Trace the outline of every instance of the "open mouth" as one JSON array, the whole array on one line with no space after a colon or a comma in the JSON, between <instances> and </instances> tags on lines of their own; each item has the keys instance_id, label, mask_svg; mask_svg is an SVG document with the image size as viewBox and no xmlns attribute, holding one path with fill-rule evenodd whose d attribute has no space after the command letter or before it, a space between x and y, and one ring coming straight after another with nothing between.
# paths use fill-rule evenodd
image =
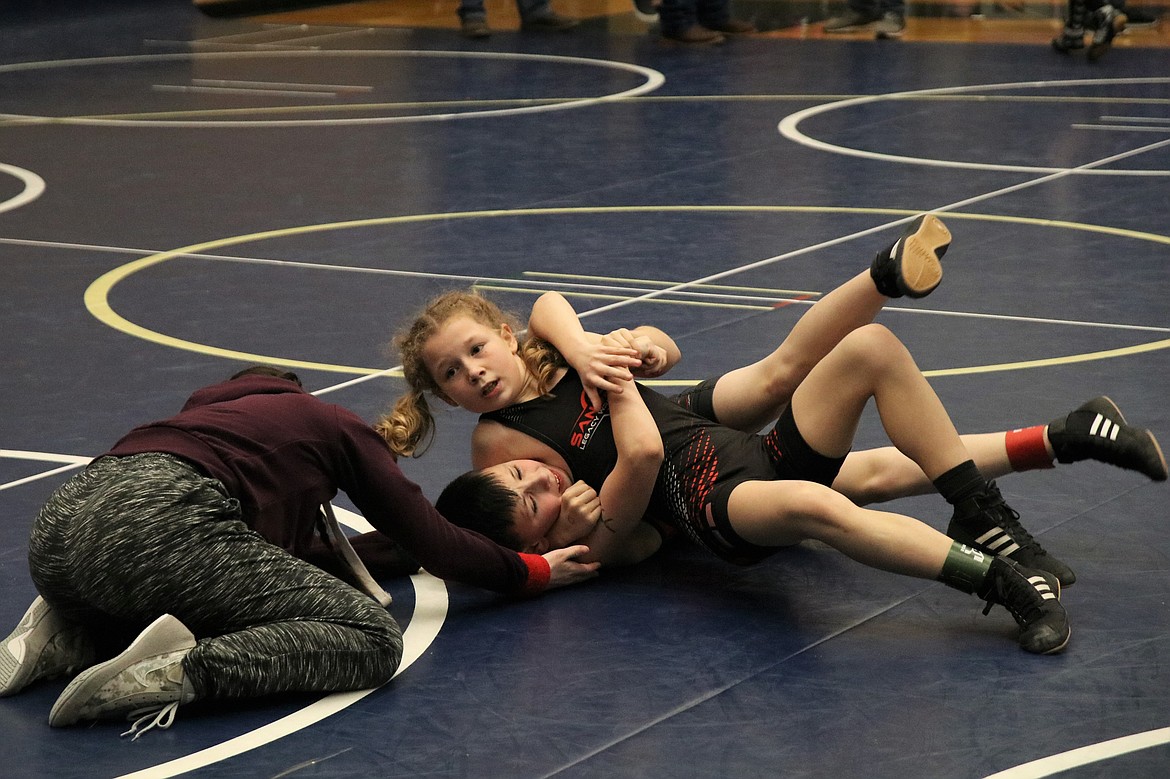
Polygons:
<instances>
[{"instance_id":1,"label":"open mouth","mask_svg":"<svg viewBox=\"0 0 1170 779\"><path fill-rule=\"evenodd\" d=\"M566 480L567 474L563 474L558 468L552 467L547 467L547 469L553 476L556 482L558 494L563 494L567 487Z\"/></svg>"},{"instance_id":2,"label":"open mouth","mask_svg":"<svg viewBox=\"0 0 1170 779\"><path fill-rule=\"evenodd\" d=\"M499 382L498 380L494 380L484 385L483 389L481 391L481 396L485 398L489 397L494 394Z\"/></svg>"}]
</instances>

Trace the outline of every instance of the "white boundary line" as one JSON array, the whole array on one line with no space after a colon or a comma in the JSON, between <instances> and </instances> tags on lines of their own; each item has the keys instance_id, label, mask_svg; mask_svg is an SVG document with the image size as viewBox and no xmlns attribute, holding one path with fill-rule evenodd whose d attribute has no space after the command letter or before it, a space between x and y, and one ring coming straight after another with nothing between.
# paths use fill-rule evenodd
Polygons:
<instances>
[{"instance_id":1,"label":"white boundary line","mask_svg":"<svg viewBox=\"0 0 1170 779\"><path fill-rule=\"evenodd\" d=\"M1039 779L1072 769L1126 754L1170 743L1170 726L1122 737L1090 745L1027 763L989 775L984 779Z\"/></svg>"},{"instance_id":2,"label":"white boundary line","mask_svg":"<svg viewBox=\"0 0 1170 779\"><path fill-rule=\"evenodd\" d=\"M299 51L200 52L147 55L132 55L0 65L0 73L55 68L133 63L148 61L167 62L201 59L233 59L323 57L358 58L383 57L440 59L449 58L488 60L504 60L585 66L625 71L642 76L646 81L641 85L621 92L595 97L567 100L555 103L478 111L403 116L355 117L345 119L231 120L216 121L123 119L95 117L54 117L14 114L0 114L0 119L20 123L42 123L131 127L234 128L359 125L441 121L539 113L578 108L638 96L654 91L665 82L665 77L658 71L638 65L616 61L558 55L465 51L315 50Z\"/></svg>"},{"instance_id":3,"label":"white boundary line","mask_svg":"<svg viewBox=\"0 0 1170 779\"><path fill-rule=\"evenodd\" d=\"M92 457L14 450L0 449L0 458L66 463L61 466L29 476L0 484L0 491L6 490L81 467L89 463Z\"/></svg>"},{"instance_id":4,"label":"white boundary line","mask_svg":"<svg viewBox=\"0 0 1170 779\"><path fill-rule=\"evenodd\" d=\"M9 199L0 203L0 213L21 207L39 198L45 190L46 184L40 176L28 170L14 166L0 163L0 172L6 173L15 177L24 183L24 187L21 192Z\"/></svg>"},{"instance_id":5,"label":"white boundary line","mask_svg":"<svg viewBox=\"0 0 1170 779\"><path fill-rule=\"evenodd\" d=\"M974 85L917 90L861 97L813 106L785 117L777 127L782 136L803 146L842 155L896 163L978 170L1033 173L1048 173L1153 177L1170 176L1170 171L1113 169L1109 170L1095 170L1101 163L1079 166L1071 169L967 162L903 156L848 148L813 139L798 129L798 125L806 119L829 112L869 104L914 97L957 94L995 89L1031 89L1045 87L1127 84L1159 84L1170 83L1170 77L1145 78L1058 80Z\"/></svg>"}]
</instances>

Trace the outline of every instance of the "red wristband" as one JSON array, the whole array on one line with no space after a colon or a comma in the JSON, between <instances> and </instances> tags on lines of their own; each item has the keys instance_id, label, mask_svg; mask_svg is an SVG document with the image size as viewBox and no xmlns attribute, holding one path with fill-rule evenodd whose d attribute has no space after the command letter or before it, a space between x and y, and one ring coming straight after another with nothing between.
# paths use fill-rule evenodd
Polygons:
<instances>
[{"instance_id":1,"label":"red wristband","mask_svg":"<svg viewBox=\"0 0 1170 779\"><path fill-rule=\"evenodd\" d=\"M525 594L534 594L539 593L546 589L551 579L551 566L543 556L531 554L522 553L518 554L528 569L528 575L522 591Z\"/></svg>"}]
</instances>

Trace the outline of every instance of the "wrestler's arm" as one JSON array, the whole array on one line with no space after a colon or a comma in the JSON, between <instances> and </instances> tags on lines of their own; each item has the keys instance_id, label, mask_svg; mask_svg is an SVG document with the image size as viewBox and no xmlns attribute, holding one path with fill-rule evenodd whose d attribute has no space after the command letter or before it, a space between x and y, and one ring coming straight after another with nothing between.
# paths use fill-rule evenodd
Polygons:
<instances>
[{"instance_id":1,"label":"wrestler's arm","mask_svg":"<svg viewBox=\"0 0 1170 779\"><path fill-rule=\"evenodd\" d=\"M580 541L591 548L586 560L602 562L602 566L628 564L643 559L657 550L657 543L649 549L647 530L655 536L656 532L641 520L648 507L664 454L660 433L636 386L629 380L624 392L608 396L613 434L617 452L616 464L603 483L600 492L601 518L591 533Z\"/></svg>"},{"instance_id":2,"label":"wrestler's arm","mask_svg":"<svg viewBox=\"0 0 1170 779\"><path fill-rule=\"evenodd\" d=\"M673 339L657 328L645 325L623 332L632 333L634 337L606 340L599 335L585 330L570 303L560 293L550 292L541 296L533 306L528 327L531 334L552 344L578 373L594 408L600 408L600 392L620 393L622 386L619 382L635 376L652 377L664 374L681 358L681 353Z\"/></svg>"}]
</instances>

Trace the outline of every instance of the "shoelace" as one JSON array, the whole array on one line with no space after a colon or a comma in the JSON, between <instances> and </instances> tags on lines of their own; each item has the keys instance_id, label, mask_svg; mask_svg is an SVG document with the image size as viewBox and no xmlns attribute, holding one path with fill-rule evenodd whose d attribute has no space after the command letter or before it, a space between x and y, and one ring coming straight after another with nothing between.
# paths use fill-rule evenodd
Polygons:
<instances>
[{"instance_id":1,"label":"shoelace","mask_svg":"<svg viewBox=\"0 0 1170 779\"><path fill-rule=\"evenodd\" d=\"M162 730L168 729L175 721L179 702L172 702L159 707L151 707L135 710L129 713L127 719L135 718L129 730L121 734L121 737L132 736L132 742L144 734L155 728Z\"/></svg>"},{"instance_id":2,"label":"shoelace","mask_svg":"<svg viewBox=\"0 0 1170 779\"><path fill-rule=\"evenodd\" d=\"M1018 624L1025 628L1044 615L1044 601L1049 598L1058 598L1058 594L1052 592L1047 580L1040 575L1029 577L1013 569L1013 574L1003 580L1004 586L999 595L1002 600L999 604L1009 611ZM989 599L982 613L986 616L996 603ZM1020 599L1025 601L1023 610L1018 609L1017 595L1023 596L1025 592L1027 596Z\"/></svg>"},{"instance_id":3,"label":"shoelace","mask_svg":"<svg viewBox=\"0 0 1170 779\"><path fill-rule=\"evenodd\" d=\"M1038 554L1047 554L1041 546L1034 538L1020 523L1020 517L1019 513L1006 504L994 482L991 482L989 491L992 499L985 507L997 517L997 523L1022 549L1029 549Z\"/></svg>"}]
</instances>

